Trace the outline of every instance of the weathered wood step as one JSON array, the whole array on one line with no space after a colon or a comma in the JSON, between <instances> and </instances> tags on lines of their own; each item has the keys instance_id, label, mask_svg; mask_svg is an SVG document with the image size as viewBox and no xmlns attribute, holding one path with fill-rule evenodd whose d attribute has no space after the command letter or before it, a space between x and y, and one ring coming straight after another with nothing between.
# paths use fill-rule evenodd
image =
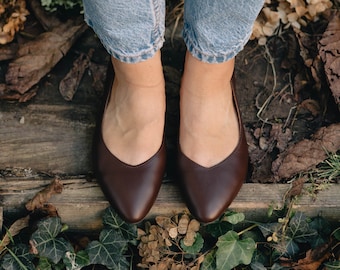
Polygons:
<instances>
[{"instance_id":1,"label":"weathered wood step","mask_svg":"<svg viewBox=\"0 0 340 270\"><path fill-rule=\"evenodd\" d=\"M50 201L57 209L60 216L63 222L69 225L70 228L76 230L98 230L101 226L101 218L103 210L109 205L96 181L89 181L82 179L67 179L62 181L64 187L62 193L52 197ZM279 207L283 206L283 199L285 194L289 188L289 184L254 184L246 183L242 188L238 195L229 208L233 210L245 213L248 220L263 220L267 217L267 212L270 206ZM0 179L0 191L1 205L3 208L4 216L16 214L23 209L23 205L39 191L50 184L51 180L38 180ZM306 194L301 196L294 205L294 210L301 211L310 216L321 215L332 221L340 221L340 184L331 184L325 190L321 191L313 198ZM147 218L151 218L157 215L168 215L188 210L183 202L180 191L173 182L167 182L163 184L158 197ZM305 189L310 188L311 184L306 184Z\"/></svg>"}]
</instances>

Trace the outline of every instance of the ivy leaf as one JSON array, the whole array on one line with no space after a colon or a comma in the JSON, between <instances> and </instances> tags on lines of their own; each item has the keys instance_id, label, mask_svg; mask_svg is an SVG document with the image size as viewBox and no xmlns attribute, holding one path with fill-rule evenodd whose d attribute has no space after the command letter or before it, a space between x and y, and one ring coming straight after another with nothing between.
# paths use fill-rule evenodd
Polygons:
<instances>
[{"instance_id":1,"label":"ivy leaf","mask_svg":"<svg viewBox=\"0 0 340 270\"><path fill-rule=\"evenodd\" d=\"M215 257L216 255L216 251L217 250L213 249L206 255L202 264L200 270L216 270L216 261Z\"/></svg>"},{"instance_id":2,"label":"ivy leaf","mask_svg":"<svg viewBox=\"0 0 340 270\"><path fill-rule=\"evenodd\" d=\"M308 239L308 243L310 243L312 249L313 249L327 242L328 238L328 237L331 233L331 227L328 221L323 218L324 217L319 216L317 217L315 217L309 224L309 228L313 229L317 231L317 235Z\"/></svg>"},{"instance_id":3,"label":"ivy leaf","mask_svg":"<svg viewBox=\"0 0 340 270\"><path fill-rule=\"evenodd\" d=\"M137 236L137 226L133 224L129 224L122 220L118 214L114 211L112 207L108 207L105 211L103 217L103 221L104 227L108 228L109 229L114 229L118 231L119 231L123 238L127 239L128 240L136 240Z\"/></svg>"},{"instance_id":4,"label":"ivy leaf","mask_svg":"<svg viewBox=\"0 0 340 270\"><path fill-rule=\"evenodd\" d=\"M33 255L29 253L29 249L28 246L19 244L20 245L18 245L12 249L8 249L8 253L3 257L1 265L4 270L34 270L35 268L32 262L34 256Z\"/></svg>"},{"instance_id":5,"label":"ivy leaf","mask_svg":"<svg viewBox=\"0 0 340 270\"><path fill-rule=\"evenodd\" d=\"M127 248L127 240L122 237L120 233L117 233L117 231L112 229L111 230L105 229L100 233L99 241L94 241L90 243L86 249L88 253L90 262L92 264L101 264L105 266L110 269L124 270L129 268L129 264L126 259L123 255Z\"/></svg>"},{"instance_id":6,"label":"ivy leaf","mask_svg":"<svg viewBox=\"0 0 340 270\"><path fill-rule=\"evenodd\" d=\"M340 241L340 227L336 229L332 234L336 239Z\"/></svg>"},{"instance_id":7,"label":"ivy leaf","mask_svg":"<svg viewBox=\"0 0 340 270\"><path fill-rule=\"evenodd\" d=\"M226 213L224 217L221 219L224 221L226 221L234 225L235 225L243 221L244 221L245 217L245 215L243 213L229 212L227 213Z\"/></svg>"},{"instance_id":8,"label":"ivy leaf","mask_svg":"<svg viewBox=\"0 0 340 270\"><path fill-rule=\"evenodd\" d=\"M251 263L252 256L256 248L256 244L254 240L250 238L245 238L247 239L240 240L238 234L233 231L229 231L224 235L220 236L216 244L218 248L216 254L216 261L217 269L224 270L229 270L239 265L239 264L243 264L247 265Z\"/></svg>"},{"instance_id":9,"label":"ivy leaf","mask_svg":"<svg viewBox=\"0 0 340 270\"><path fill-rule=\"evenodd\" d=\"M38 229L33 233L31 237L31 241L33 245L38 251L39 255L47 258L56 264L58 263L67 251L72 251L73 249L70 243L65 240L66 239L60 238L56 238L61 231L62 230L62 226L60 218L56 217L52 217L43 220L38 223Z\"/></svg>"},{"instance_id":10,"label":"ivy leaf","mask_svg":"<svg viewBox=\"0 0 340 270\"><path fill-rule=\"evenodd\" d=\"M223 221L220 222L210 223L205 226L206 231L212 235L213 237L217 238L224 234L228 231L232 230L232 226L229 222Z\"/></svg>"},{"instance_id":11,"label":"ivy leaf","mask_svg":"<svg viewBox=\"0 0 340 270\"><path fill-rule=\"evenodd\" d=\"M287 228L287 236L291 237L295 242L302 243L307 243L310 238L317 236L317 231L314 229L310 229L308 221L307 223L307 218L303 213L299 212L297 212L291 219Z\"/></svg>"},{"instance_id":12,"label":"ivy leaf","mask_svg":"<svg viewBox=\"0 0 340 270\"><path fill-rule=\"evenodd\" d=\"M286 255L291 256L291 257L298 253L300 250L299 246L298 245L293 239L289 239L287 242L283 242L284 245L285 243L285 251Z\"/></svg>"},{"instance_id":13,"label":"ivy leaf","mask_svg":"<svg viewBox=\"0 0 340 270\"><path fill-rule=\"evenodd\" d=\"M77 253L67 251L63 260L67 270L80 270L84 267L90 264L90 262L89 257L86 251L82 250Z\"/></svg>"},{"instance_id":14,"label":"ivy leaf","mask_svg":"<svg viewBox=\"0 0 340 270\"><path fill-rule=\"evenodd\" d=\"M195 240L192 246L186 246L184 243L183 238L180 242L181 248L186 252L190 254L196 254L200 252L203 247L204 241L204 240L200 233L196 233L195 238Z\"/></svg>"},{"instance_id":15,"label":"ivy leaf","mask_svg":"<svg viewBox=\"0 0 340 270\"><path fill-rule=\"evenodd\" d=\"M52 270L52 266L49 260L45 257L41 257L39 258L39 262L37 268L37 269Z\"/></svg>"}]
</instances>

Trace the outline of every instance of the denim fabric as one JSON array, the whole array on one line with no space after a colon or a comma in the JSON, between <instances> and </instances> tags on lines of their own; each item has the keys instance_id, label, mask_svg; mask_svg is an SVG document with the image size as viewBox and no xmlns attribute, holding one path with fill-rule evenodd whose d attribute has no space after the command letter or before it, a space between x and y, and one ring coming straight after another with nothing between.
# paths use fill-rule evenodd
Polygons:
<instances>
[{"instance_id":1,"label":"denim fabric","mask_svg":"<svg viewBox=\"0 0 340 270\"><path fill-rule=\"evenodd\" d=\"M264 0L185 0L184 5L184 22L183 37L188 49L194 57L202 61L210 63L220 63L228 60L234 57L237 53L241 51L249 39L252 32L253 24L257 17L264 3Z\"/></svg>"},{"instance_id":2,"label":"denim fabric","mask_svg":"<svg viewBox=\"0 0 340 270\"><path fill-rule=\"evenodd\" d=\"M165 0L143 0L139 1L133 0L83 0L85 17L85 20L90 27L92 27L106 49L112 56L124 62L130 63L134 63L142 61L152 57L162 46L164 41L165 21Z\"/></svg>"},{"instance_id":3,"label":"denim fabric","mask_svg":"<svg viewBox=\"0 0 340 270\"><path fill-rule=\"evenodd\" d=\"M89 26L92 27L109 53L114 57L124 62L135 63L151 58L162 46L164 41L165 19L165 0L143 0L139 1L133 0L84 0L85 19ZM210 63L221 63L232 58L243 49L251 34L253 24L263 5L264 0L185 0L183 37L188 49L193 56L202 61Z\"/></svg>"}]
</instances>

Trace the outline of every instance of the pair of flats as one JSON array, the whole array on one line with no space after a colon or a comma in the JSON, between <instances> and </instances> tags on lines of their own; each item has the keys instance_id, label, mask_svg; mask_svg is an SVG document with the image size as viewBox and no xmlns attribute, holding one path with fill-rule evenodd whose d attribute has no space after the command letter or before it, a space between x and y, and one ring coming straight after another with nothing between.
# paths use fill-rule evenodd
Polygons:
<instances>
[{"instance_id":1,"label":"pair of flats","mask_svg":"<svg viewBox=\"0 0 340 270\"><path fill-rule=\"evenodd\" d=\"M179 179L189 210L198 220L204 223L208 223L214 221L226 210L238 193L247 175L248 155L248 150L242 123L238 106L236 101L235 94L233 94L239 125L239 135L238 144L230 155L218 164L208 168L201 166L190 159L179 149L178 161ZM126 222L136 223L142 220L148 213L155 201L159 192L164 174L166 162L166 149L164 139L159 149L150 159L138 165L130 165L123 162L113 155L106 146L100 132L97 142L96 150L97 156L98 181L103 191L110 203Z\"/></svg>"}]
</instances>

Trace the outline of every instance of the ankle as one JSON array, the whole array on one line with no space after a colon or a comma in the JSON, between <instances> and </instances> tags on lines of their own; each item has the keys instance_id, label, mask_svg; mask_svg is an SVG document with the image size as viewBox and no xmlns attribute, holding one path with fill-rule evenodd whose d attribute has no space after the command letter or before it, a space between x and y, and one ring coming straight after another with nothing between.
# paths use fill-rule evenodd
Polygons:
<instances>
[{"instance_id":1,"label":"ankle","mask_svg":"<svg viewBox=\"0 0 340 270\"><path fill-rule=\"evenodd\" d=\"M121 84L129 86L133 88L153 88L158 87L164 83L164 78L162 65L160 52L158 51L153 57L145 61L137 63L125 63L118 60L114 58L111 59L114 68L116 80Z\"/></svg>"}]
</instances>

